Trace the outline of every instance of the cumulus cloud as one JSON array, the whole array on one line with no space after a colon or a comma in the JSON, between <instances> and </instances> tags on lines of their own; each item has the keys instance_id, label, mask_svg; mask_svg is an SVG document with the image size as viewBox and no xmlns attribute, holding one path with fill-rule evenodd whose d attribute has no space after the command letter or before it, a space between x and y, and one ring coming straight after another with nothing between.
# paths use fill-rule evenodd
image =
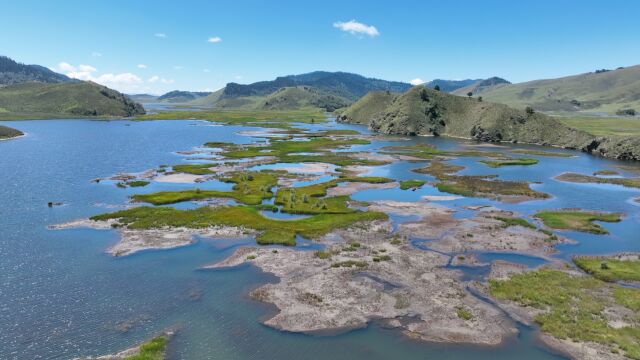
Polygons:
<instances>
[{"instance_id":1,"label":"cumulus cloud","mask_svg":"<svg viewBox=\"0 0 640 360\"><path fill-rule=\"evenodd\" d=\"M60 62L54 70L62 73L71 78L87 81L91 81L120 91L126 92L139 90L144 81L136 75L129 72L117 74L109 73L98 75L96 74L97 69L91 65L81 64L77 66L72 65L66 62Z\"/></svg>"},{"instance_id":2,"label":"cumulus cloud","mask_svg":"<svg viewBox=\"0 0 640 360\"><path fill-rule=\"evenodd\" d=\"M218 43L222 41L223 40L219 37L217 35L216 37L212 37L208 38L207 42L212 43Z\"/></svg>"},{"instance_id":3,"label":"cumulus cloud","mask_svg":"<svg viewBox=\"0 0 640 360\"><path fill-rule=\"evenodd\" d=\"M378 30L373 26L358 22L355 20L351 20L347 22L343 22L339 21L334 23L333 26L341 30L349 33L353 35L366 35L370 37L374 37L379 35Z\"/></svg>"},{"instance_id":4,"label":"cumulus cloud","mask_svg":"<svg viewBox=\"0 0 640 360\"><path fill-rule=\"evenodd\" d=\"M410 80L409 83L415 86L424 84L425 82L425 81L419 78L417 78Z\"/></svg>"},{"instance_id":5,"label":"cumulus cloud","mask_svg":"<svg viewBox=\"0 0 640 360\"><path fill-rule=\"evenodd\" d=\"M137 68L144 69L148 68L147 67L147 65L145 64L139 64L138 63Z\"/></svg>"},{"instance_id":6,"label":"cumulus cloud","mask_svg":"<svg viewBox=\"0 0 640 360\"><path fill-rule=\"evenodd\" d=\"M155 83L170 84L174 83L174 80L172 79L166 79L157 75L155 75L148 79L149 84L150 83Z\"/></svg>"},{"instance_id":7,"label":"cumulus cloud","mask_svg":"<svg viewBox=\"0 0 640 360\"><path fill-rule=\"evenodd\" d=\"M165 38L168 36L164 33L155 33L154 36L160 38Z\"/></svg>"}]
</instances>

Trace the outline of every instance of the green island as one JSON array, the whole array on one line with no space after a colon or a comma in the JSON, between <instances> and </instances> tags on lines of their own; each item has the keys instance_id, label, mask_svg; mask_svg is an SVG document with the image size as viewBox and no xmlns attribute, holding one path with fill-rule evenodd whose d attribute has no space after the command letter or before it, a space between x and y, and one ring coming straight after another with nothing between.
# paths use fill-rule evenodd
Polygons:
<instances>
[{"instance_id":1,"label":"green island","mask_svg":"<svg viewBox=\"0 0 640 360\"><path fill-rule=\"evenodd\" d=\"M597 234L608 234L609 232L601 226L593 222L595 221L610 222L617 222L621 221L622 214L618 213L605 213L592 211L574 210L560 210L556 211L540 211L533 216L539 219L547 226L554 229L567 230L572 230Z\"/></svg>"},{"instance_id":2,"label":"green island","mask_svg":"<svg viewBox=\"0 0 640 360\"><path fill-rule=\"evenodd\" d=\"M422 187L426 182L422 180L406 180L400 182L400 189L405 190L412 189L416 189Z\"/></svg>"},{"instance_id":3,"label":"green island","mask_svg":"<svg viewBox=\"0 0 640 360\"><path fill-rule=\"evenodd\" d=\"M299 235L311 239L319 237L337 228L345 228L358 222L386 219L387 215L381 212L357 211L340 214L319 214L307 218L292 220L278 220L267 218L260 214L257 208L249 206L227 206L212 208L206 206L190 210L179 210L169 207L139 207L90 217L95 221L103 221L114 219L118 221L117 226L125 226L130 229L190 228L199 229L215 226L223 226L238 227L255 230L261 233L255 238L259 245L278 244L292 246L296 244L295 236Z\"/></svg>"},{"instance_id":4,"label":"green island","mask_svg":"<svg viewBox=\"0 0 640 360\"><path fill-rule=\"evenodd\" d=\"M127 360L162 360L165 358L165 354L167 342L166 336L160 336L154 338L140 346L139 353L134 355L128 356L123 359Z\"/></svg>"},{"instance_id":5,"label":"green island","mask_svg":"<svg viewBox=\"0 0 640 360\"><path fill-rule=\"evenodd\" d=\"M554 178L561 181L580 183L586 183L609 184L620 185L625 187L634 188L640 188L640 178L606 178L594 176L585 175L576 173L564 173Z\"/></svg>"},{"instance_id":6,"label":"green island","mask_svg":"<svg viewBox=\"0 0 640 360\"><path fill-rule=\"evenodd\" d=\"M540 162L536 159L530 158L510 158L506 159L486 160L481 160L480 162L490 167L495 168L506 166L525 166L534 165Z\"/></svg>"},{"instance_id":7,"label":"green island","mask_svg":"<svg viewBox=\"0 0 640 360\"><path fill-rule=\"evenodd\" d=\"M573 157L576 155L566 153L554 152L538 150L528 149L517 149L512 151L514 153L528 155L532 155L548 157L561 157L566 158Z\"/></svg>"},{"instance_id":8,"label":"green island","mask_svg":"<svg viewBox=\"0 0 640 360\"><path fill-rule=\"evenodd\" d=\"M219 197L224 198L232 198L245 204L256 205L261 203L263 199L268 199L274 196L270 189L277 184L277 178L273 172L269 171L262 171L258 172L241 172L221 179L226 182L235 183L231 191L204 190L196 189L177 191L165 191L147 194L139 194L131 196L134 201L149 203L155 205L160 205L171 204L185 201L196 200Z\"/></svg>"},{"instance_id":9,"label":"green island","mask_svg":"<svg viewBox=\"0 0 640 360\"><path fill-rule=\"evenodd\" d=\"M505 227L512 226L519 226L532 229L536 229L536 226L531 223L525 219L521 218L503 217L497 216L493 218L502 222L504 222L503 223Z\"/></svg>"},{"instance_id":10,"label":"green island","mask_svg":"<svg viewBox=\"0 0 640 360\"><path fill-rule=\"evenodd\" d=\"M24 133L18 130L5 126L0 125L0 140L8 139L24 135Z\"/></svg>"},{"instance_id":11,"label":"green island","mask_svg":"<svg viewBox=\"0 0 640 360\"><path fill-rule=\"evenodd\" d=\"M504 154L495 152L471 150L463 151L457 151L441 150L430 144L418 144L414 145L387 146L381 150L386 153L400 155L406 155L417 158L424 159L432 159L440 157L478 157L499 158L504 157Z\"/></svg>"},{"instance_id":12,"label":"green island","mask_svg":"<svg viewBox=\"0 0 640 360\"><path fill-rule=\"evenodd\" d=\"M619 173L618 171L605 169L606 170L599 170L594 172L593 175L597 176L598 175L603 175L607 176L614 175L618 175Z\"/></svg>"},{"instance_id":13,"label":"green island","mask_svg":"<svg viewBox=\"0 0 640 360\"><path fill-rule=\"evenodd\" d=\"M549 197L548 194L532 190L527 182L507 181L499 180L495 179L498 175L450 175L464 169L464 167L443 162L436 160L432 160L428 166L423 168L415 169L412 171L431 175L440 181L435 184L439 191L470 197L485 197L494 198L500 196L520 196L533 199L544 199Z\"/></svg>"},{"instance_id":14,"label":"green island","mask_svg":"<svg viewBox=\"0 0 640 360\"><path fill-rule=\"evenodd\" d=\"M611 352L622 353L631 359L640 359L640 327L635 315L628 315L640 310L640 289L628 288L610 284L589 276L574 276L560 270L540 269L540 270L514 275L509 280L489 280L489 293L497 299L512 301L525 308L531 310L534 319L540 326L541 331L560 339L570 339L574 341L591 341L608 347ZM625 307L627 312L621 310L624 326L610 326L606 310L614 307Z\"/></svg>"},{"instance_id":15,"label":"green island","mask_svg":"<svg viewBox=\"0 0 640 360\"><path fill-rule=\"evenodd\" d=\"M626 259L622 256L618 257L594 256L582 256L578 257L574 257L573 262L581 269L587 273L601 280L609 282L624 281L640 281L640 261L637 257L633 259Z\"/></svg>"}]
</instances>

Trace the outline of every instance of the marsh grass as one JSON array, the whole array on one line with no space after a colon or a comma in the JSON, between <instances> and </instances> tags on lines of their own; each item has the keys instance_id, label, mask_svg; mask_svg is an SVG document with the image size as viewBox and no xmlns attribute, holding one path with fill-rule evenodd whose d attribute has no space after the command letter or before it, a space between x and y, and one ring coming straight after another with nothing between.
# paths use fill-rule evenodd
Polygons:
<instances>
[{"instance_id":1,"label":"marsh grass","mask_svg":"<svg viewBox=\"0 0 640 360\"><path fill-rule=\"evenodd\" d=\"M621 281L640 281L640 261L634 260L619 260L614 258L600 257L575 257L573 260L577 266L587 273L601 280L610 282Z\"/></svg>"},{"instance_id":2,"label":"marsh grass","mask_svg":"<svg viewBox=\"0 0 640 360\"><path fill-rule=\"evenodd\" d=\"M124 358L124 360L160 360L164 359L165 352L167 340L164 336L159 336L145 343L140 346L140 350L138 354L130 356Z\"/></svg>"},{"instance_id":3,"label":"marsh grass","mask_svg":"<svg viewBox=\"0 0 640 360\"><path fill-rule=\"evenodd\" d=\"M609 284L589 276L573 276L558 270L542 269L512 276L509 280L489 280L489 293L497 299L514 301L522 306L538 309L543 312L535 316L535 321L539 324L542 331L560 339L570 339L576 341L590 341L605 345L613 352L623 352L628 357L640 360L640 329L636 320L627 319L630 325L616 328L610 326L604 310L614 306L623 306L637 312L640 307L640 289L625 288Z\"/></svg>"},{"instance_id":4,"label":"marsh grass","mask_svg":"<svg viewBox=\"0 0 640 360\"><path fill-rule=\"evenodd\" d=\"M617 222L621 221L622 214L618 213L605 213L590 211L574 210L561 210L557 211L542 211L535 214L534 217L541 219L544 224L549 227L554 229L569 230L573 230L598 234L608 234L609 232L601 226L593 222L595 221L612 222Z\"/></svg>"},{"instance_id":5,"label":"marsh grass","mask_svg":"<svg viewBox=\"0 0 640 360\"><path fill-rule=\"evenodd\" d=\"M247 206L227 206L214 208L206 207L189 210L179 210L169 207L140 207L94 216L91 220L102 221L117 218L119 226L126 226L130 229L158 229L170 227L177 228L205 228L213 226L229 226L256 230L259 233L256 238L257 243L263 245L271 244L296 245L295 236L299 235L309 239L317 238L335 229L348 227L358 222L386 219L387 215L379 212L359 211L346 214L321 214L302 219L290 220L279 220L263 217L255 207Z\"/></svg>"}]
</instances>

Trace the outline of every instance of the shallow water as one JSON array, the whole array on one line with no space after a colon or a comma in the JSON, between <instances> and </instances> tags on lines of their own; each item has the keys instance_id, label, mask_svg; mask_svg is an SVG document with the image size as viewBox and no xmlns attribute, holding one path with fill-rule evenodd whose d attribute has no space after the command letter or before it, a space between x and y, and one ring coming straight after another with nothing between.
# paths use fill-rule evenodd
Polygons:
<instances>
[{"instance_id":1,"label":"shallow water","mask_svg":"<svg viewBox=\"0 0 640 360\"><path fill-rule=\"evenodd\" d=\"M255 140L236 132L258 128L229 126L215 127L204 122L184 121L159 121L155 122L53 120L11 122L6 124L28 133L26 137L0 143L0 278L0 359L67 359L75 356L111 353L131 346L172 326L180 329L169 353L174 359L269 359L273 358L402 359L554 359L558 357L537 346L532 329L523 328L519 337L498 348L423 343L411 340L399 333L376 325L337 336L326 337L284 333L264 326L258 321L273 312L272 307L249 300L247 294L250 289L276 279L249 266L228 270L199 270L202 266L225 258L239 245L254 243L252 239L221 240L201 239L194 245L166 251L147 251L129 257L114 259L103 252L118 239L115 232L83 229L59 231L46 230L46 226L109 211L126 203L129 194L192 187L184 184L154 183L144 188L120 189L109 183L92 184L91 179L108 176L121 172L137 172L182 162L184 157L175 152L194 149L206 141L229 141L244 143ZM602 253L640 249L637 233L640 229L639 208L627 200L640 195L638 191L609 186L562 183L551 179L565 170L586 173L615 166L616 162L579 154L577 158L541 158L537 166L490 169L471 158L457 159L456 163L470 166L469 173L499 173L503 178L542 180L538 189L552 194L554 199L518 204L506 204L484 199L463 199L439 202L450 207L484 204L532 215L537 209L572 207L625 212L626 218L618 224L603 224L612 234L599 236L569 232L564 234L579 241L578 245L561 246L561 258L576 253ZM366 190L353 195L358 200L385 199L415 201L426 195L441 195L435 188L426 185L418 191L386 190ZM373 170L375 174L402 179L430 177L409 171L425 163L399 162ZM465 143L448 139L415 138L403 143L430 142L444 148L458 148ZM217 189L229 185L210 181L197 187ZM300 239L301 249L317 250L319 245ZM357 148L368 151L392 142L377 142ZM331 128L363 129L356 126L330 124ZM63 202L64 206L47 208L48 201ZM322 129L323 125L315 124L307 127ZM459 209L459 214L472 214Z\"/></svg>"}]
</instances>

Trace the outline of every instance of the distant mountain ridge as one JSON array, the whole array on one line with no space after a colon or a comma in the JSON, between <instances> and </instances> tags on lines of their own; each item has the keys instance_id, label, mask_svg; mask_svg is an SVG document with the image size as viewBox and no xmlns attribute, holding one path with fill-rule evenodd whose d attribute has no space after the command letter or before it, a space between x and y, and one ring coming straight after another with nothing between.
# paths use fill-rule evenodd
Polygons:
<instances>
[{"instance_id":1,"label":"distant mountain ridge","mask_svg":"<svg viewBox=\"0 0 640 360\"><path fill-rule=\"evenodd\" d=\"M494 76L490 78L475 82L467 86L450 92L457 95L465 96L469 93L475 94L474 95L478 94L511 84L511 82L499 77Z\"/></svg>"},{"instance_id":2,"label":"distant mountain ridge","mask_svg":"<svg viewBox=\"0 0 640 360\"><path fill-rule=\"evenodd\" d=\"M370 78L365 77L361 75L344 72L336 72L316 71L314 72L297 75L291 75L280 77L270 81L263 81L245 85L234 83L227 84L220 98L230 97L251 96L265 96L285 87L310 86L331 94L354 101L372 91L404 92L412 86L407 83Z\"/></svg>"},{"instance_id":3,"label":"distant mountain ridge","mask_svg":"<svg viewBox=\"0 0 640 360\"><path fill-rule=\"evenodd\" d=\"M0 56L0 86L5 85L11 85L29 82L54 83L64 83L78 81L68 77L65 75L57 73L45 67L37 65L28 65L17 62L6 56Z\"/></svg>"},{"instance_id":4,"label":"distant mountain ridge","mask_svg":"<svg viewBox=\"0 0 640 360\"><path fill-rule=\"evenodd\" d=\"M447 92L452 92L461 88L466 87L472 84L477 83L482 81L484 79L473 79L453 80L439 79L435 79L424 84L425 87L433 89L437 86L439 87L440 91Z\"/></svg>"}]
</instances>

